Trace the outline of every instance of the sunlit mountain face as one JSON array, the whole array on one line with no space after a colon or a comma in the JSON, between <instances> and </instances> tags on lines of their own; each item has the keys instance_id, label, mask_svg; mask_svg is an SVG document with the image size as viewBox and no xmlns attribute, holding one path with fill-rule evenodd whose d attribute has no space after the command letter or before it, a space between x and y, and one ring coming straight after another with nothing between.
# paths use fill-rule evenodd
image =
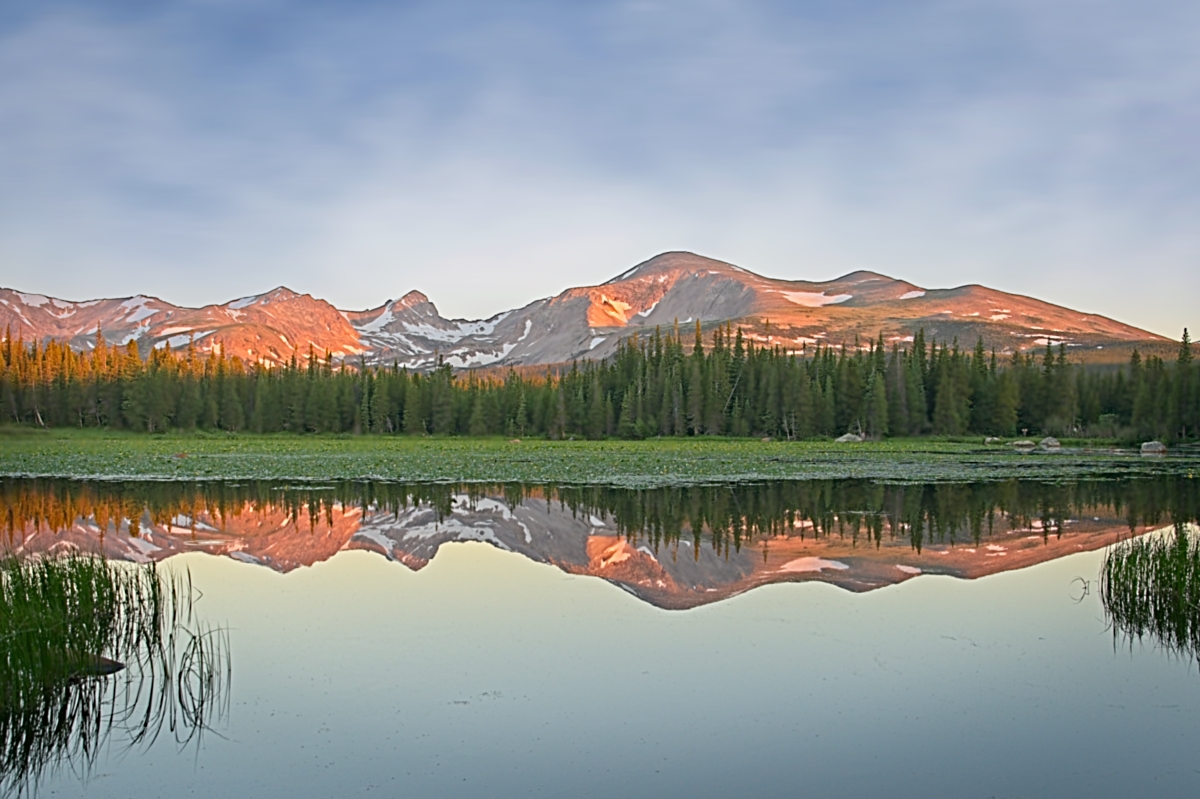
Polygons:
<instances>
[{"instance_id":1,"label":"sunlit mountain face","mask_svg":"<svg viewBox=\"0 0 1200 799\"><path fill-rule=\"evenodd\" d=\"M1081 358L1110 359L1138 344L1148 348L1166 343L1160 336L1107 318L976 285L934 290L873 272L859 271L828 281L782 280L761 276L739 266L685 252L669 252L640 263L600 285L579 287L479 320L445 319L430 299L417 290L363 311L341 311L326 301L285 288L200 308L181 307L149 296L74 302L0 287L0 328L27 342L57 339L83 352L95 346L99 335L111 344L136 343L140 350L193 348L202 353L217 351L251 362L278 365L311 354L348 362L427 369L442 361L455 368L557 364L612 355L623 337L679 326L686 332L699 325L705 333L722 323L740 327L750 341L799 353L818 346L864 345L882 337L886 345L904 346L922 329L929 340L973 345L977 340L1001 354L1062 344Z\"/></svg>"},{"instance_id":2,"label":"sunlit mountain face","mask_svg":"<svg viewBox=\"0 0 1200 799\"><path fill-rule=\"evenodd\" d=\"M1194 522L1200 514L1200 482L1183 476L1063 483L1014 481L967 484L892 485L863 481L798 481L644 489L531 485L348 483L294 486L265 483L82 482L55 480L4 480L0 516L6 548L22 554L76 548L134 562L161 561L181 553L199 551L287 572L329 559L345 549L368 550L415 570L430 562L442 547L475 540L575 574L602 578L661 608L690 608L776 582L822 581L859 593L932 574L972 579L1108 546L1121 539L1170 524Z\"/></svg>"}]
</instances>

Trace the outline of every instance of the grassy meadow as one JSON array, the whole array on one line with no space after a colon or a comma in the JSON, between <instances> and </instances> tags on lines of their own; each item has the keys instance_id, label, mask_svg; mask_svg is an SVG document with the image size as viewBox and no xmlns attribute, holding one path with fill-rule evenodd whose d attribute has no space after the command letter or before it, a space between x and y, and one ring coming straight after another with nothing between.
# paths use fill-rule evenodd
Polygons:
<instances>
[{"instance_id":1,"label":"grassy meadow","mask_svg":"<svg viewBox=\"0 0 1200 799\"><path fill-rule=\"evenodd\" d=\"M984 445L981 439L892 439L844 445L829 440L797 442L718 438L580 441L513 440L493 438L202 433L151 435L84 430L10 428L0 433L0 476L193 480L215 479L464 481L593 484L635 487L757 480L862 478L893 482L961 481L1020 478L1044 480L1200 471L1200 452L1145 459L1135 451L1100 444L1065 441L1062 451L1019 453L1003 445Z\"/></svg>"}]
</instances>

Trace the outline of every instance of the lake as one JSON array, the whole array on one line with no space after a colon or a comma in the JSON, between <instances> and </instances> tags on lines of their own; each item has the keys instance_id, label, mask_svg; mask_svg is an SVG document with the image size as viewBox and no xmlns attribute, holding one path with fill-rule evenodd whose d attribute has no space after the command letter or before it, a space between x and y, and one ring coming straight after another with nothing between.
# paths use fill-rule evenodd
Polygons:
<instances>
[{"instance_id":1,"label":"lake","mask_svg":"<svg viewBox=\"0 0 1200 799\"><path fill-rule=\"evenodd\" d=\"M1113 630L1096 582L1106 550L1117 541L1197 518L1200 482L1186 474L1114 480L896 484L852 480L775 482L651 489L505 484L91 482L5 479L0 498L0 526L11 548L30 553L75 548L190 573L203 619L228 631L230 679L222 707L197 737L163 728L155 740L128 744L127 726L112 731L94 758L69 755L6 788L59 796L721 796L1196 796L1200 788L1194 753L1200 740L1200 679L1193 656Z\"/></svg>"}]
</instances>

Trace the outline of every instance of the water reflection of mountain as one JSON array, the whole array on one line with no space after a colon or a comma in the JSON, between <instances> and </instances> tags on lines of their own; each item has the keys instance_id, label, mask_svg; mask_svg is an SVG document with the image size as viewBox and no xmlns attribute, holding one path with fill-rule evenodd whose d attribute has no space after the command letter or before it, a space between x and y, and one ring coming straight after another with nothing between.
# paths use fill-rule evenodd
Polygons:
<instances>
[{"instance_id":1,"label":"water reflection of mountain","mask_svg":"<svg viewBox=\"0 0 1200 799\"><path fill-rule=\"evenodd\" d=\"M1200 507L1200 481L1181 476L1053 484L1018 481L972 484L884 485L863 481L813 481L630 490L601 487L347 483L325 486L286 486L257 483L95 483L43 480L5 480L0 497L0 521L10 548L29 552L75 547L130 561L163 560L181 552L202 551L288 571L324 560L345 549L366 549L419 570L448 542L482 541L573 573L602 577L663 608L690 608L770 583L818 580L859 592L897 583L921 574L943 574L970 579L1104 547L1128 535L1170 523L1195 521Z\"/></svg>"}]
</instances>

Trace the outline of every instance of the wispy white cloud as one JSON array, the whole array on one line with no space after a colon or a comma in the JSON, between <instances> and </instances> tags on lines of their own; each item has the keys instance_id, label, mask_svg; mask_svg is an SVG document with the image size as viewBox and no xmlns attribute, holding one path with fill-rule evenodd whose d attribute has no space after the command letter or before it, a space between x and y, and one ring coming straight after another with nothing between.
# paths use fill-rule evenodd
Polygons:
<instances>
[{"instance_id":1,"label":"wispy white cloud","mask_svg":"<svg viewBox=\"0 0 1200 799\"><path fill-rule=\"evenodd\" d=\"M1200 57L1192 39L1200 10L1186 2L1103 2L735 3L709 2L481 3L176 3L137 12L122 4L31 3L0 19L0 283L74 297L149 291L189 304L223 300L282 283L358 308L419 286L450 314L480 316L586 281L601 281L663 248L690 248L778 276L821 278L864 266L931 286L980 282L1111 315L1172 335L1196 319L1200 162L1190 138L1200 123Z\"/></svg>"}]
</instances>

